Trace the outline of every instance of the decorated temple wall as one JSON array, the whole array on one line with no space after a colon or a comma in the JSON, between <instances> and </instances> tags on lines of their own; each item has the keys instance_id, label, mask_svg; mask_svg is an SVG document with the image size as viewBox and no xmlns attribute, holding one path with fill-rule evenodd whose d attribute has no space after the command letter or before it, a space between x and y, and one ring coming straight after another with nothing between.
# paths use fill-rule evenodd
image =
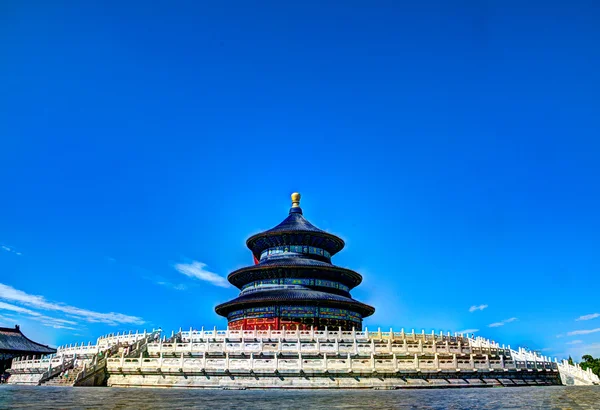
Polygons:
<instances>
[{"instance_id":1,"label":"decorated temple wall","mask_svg":"<svg viewBox=\"0 0 600 410\"><path fill-rule=\"evenodd\" d=\"M248 291L257 290L268 289L276 285L297 285L313 287L321 287L323 288L340 290L347 293L351 290L349 287L337 281L311 278L273 278L269 279L262 279L250 282L241 287L241 291L247 293Z\"/></svg>"},{"instance_id":2,"label":"decorated temple wall","mask_svg":"<svg viewBox=\"0 0 600 410\"><path fill-rule=\"evenodd\" d=\"M292 329L309 330L311 326L317 329L321 329L326 327L335 328L340 327L345 330L349 330L353 328L360 331L362 327L362 317L357 313L350 310L344 309L310 306L289 305L270 306L257 307L242 309L231 312L228 316L229 323L228 327L235 330L244 329L255 329L262 330L287 328Z\"/></svg>"}]
</instances>

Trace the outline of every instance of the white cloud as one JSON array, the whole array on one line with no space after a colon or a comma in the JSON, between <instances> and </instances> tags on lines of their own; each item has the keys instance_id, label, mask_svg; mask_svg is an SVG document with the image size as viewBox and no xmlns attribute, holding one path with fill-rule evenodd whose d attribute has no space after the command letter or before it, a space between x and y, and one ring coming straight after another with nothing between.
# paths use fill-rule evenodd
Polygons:
<instances>
[{"instance_id":1,"label":"white cloud","mask_svg":"<svg viewBox=\"0 0 600 410\"><path fill-rule=\"evenodd\" d=\"M479 332L479 329L464 329L466 330L461 330L456 333L460 334L470 334Z\"/></svg>"},{"instance_id":2,"label":"white cloud","mask_svg":"<svg viewBox=\"0 0 600 410\"><path fill-rule=\"evenodd\" d=\"M493 323L488 325L490 327L498 327L503 326L508 323L515 322L513 321L519 320L515 317L511 317L513 318L506 319L502 321Z\"/></svg>"},{"instance_id":3,"label":"white cloud","mask_svg":"<svg viewBox=\"0 0 600 410\"><path fill-rule=\"evenodd\" d=\"M10 247L4 245L0 245L0 249L7 252L15 254L21 257L22 253L17 251Z\"/></svg>"},{"instance_id":4,"label":"white cloud","mask_svg":"<svg viewBox=\"0 0 600 410\"><path fill-rule=\"evenodd\" d=\"M174 266L177 271L189 277L193 277L210 283L216 286L222 287L226 288L230 286L227 280L223 277L215 273L208 271L204 269L207 265L201 262L194 261L190 264L177 264Z\"/></svg>"},{"instance_id":5,"label":"white cloud","mask_svg":"<svg viewBox=\"0 0 600 410\"><path fill-rule=\"evenodd\" d=\"M123 324L144 324L143 318L136 317L114 312L104 313L97 312L71 306L61 303L48 302L43 296L35 295L31 295L7 285L0 283L0 299L16 302L27 306L44 310L56 311L61 312L76 318L92 323L103 323L112 325Z\"/></svg>"},{"instance_id":6,"label":"white cloud","mask_svg":"<svg viewBox=\"0 0 600 410\"><path fill-rule=\"evenodd\" d=\"M158 285L163 286L176 290L182 291L187 289L187 287L183 284L175 284L165 281L157 281L159 282L154 282Z\"/></svg>"},{"instance_id":7,"label":"white cloud","mask_svg":"<svg viewBox=\"0 0 600 410\"><path fill-rule=\"evenodd\" d=\"M488 307L488 305L486 304L483 304L479 305L474 305L469 308L469 312L473 313L474 312L480 310L478 311L482 311Z\"/></svg>"},{"instance_id":8,"label":"white cloud","mask_svg":"<svg viewBox=\"0 0 600 410\"><path fill-rule=\"evenodd\" d=\"M600 332L600 328L596 328L594 329L580 330L572 331L567 333L568 336L580 335L584 335L593 333Z\"/></svg>"},{"instance_id":9,"label":"white cloud","mask_svg":"<svg viewBox=\"0 0 600 410\"><path fill-rule=\"evenodd\" d=\"M64 325L77 325L77 322L70 320L57 318L44 315L39 312L33 310L10 304L4 302L0 302L0 310L5 310L27 315L32 316L27 319L37 321L41 323L46 326L50 326L56 328L71 329L75 330L74 328L68 327Z\"/></svg>"},{"instance_id":10,"label":"white cloud","mask_svg":"<svg viewBox=\"0 0 600 410\"><path fill-rule=\"evenodd\" d=\"M565 344L571 345L583 343L583 341L581 340L574 340L569 342L568 342Z\"/></svg>"},{"instance_id":11,"label":"white cloud","mask_svg":"<svg viewBox=\"0 0 600 410\"><path fill-rule=\"evenodd\" d=\"M595 313L591 314L585 315L578 317L580 318L574 319L577 321L585 321L593 319L600 317L600 313Z\"/></svg>"},{"instance_id":12,"label":"white cloud","mask_svg":"<svg viewBox=\"0 0 600 410\"><path fill-rule=\"evenodd\" d=\"M29 309L14 305L3 302L0 302L0 310L6 310L30 315L35 316L41 316L41 314L40 313Z\"/></svg>"}]
</instances>

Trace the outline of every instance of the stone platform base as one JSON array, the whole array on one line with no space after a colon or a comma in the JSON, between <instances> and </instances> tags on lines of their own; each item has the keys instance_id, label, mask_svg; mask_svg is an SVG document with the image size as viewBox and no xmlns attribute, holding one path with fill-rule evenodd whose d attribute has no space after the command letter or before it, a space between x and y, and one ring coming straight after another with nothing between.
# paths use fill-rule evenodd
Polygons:
<instances>
[{"instance_id":1,"label":"stone platform base","mask_svg":"<svg viewBox=\"0 0 600 410\"><path fill-rule=\"evenodd\" d=\"M350 374L338 375L307 374L303 375L267 374L246 375L220 374L193 374L189 375L173 374L111 374L108 380L108 386L115 387L153 387L176 388L236 389L272 389L276 388L289 389L383 389L381 390L408 388L454 388L477 387L504 387L561 385L560 377L557 373L541 374L517 374L511 375L506 373L501 375L483 374L462 375L450 374L434 374L430 375L418 374L394 375L354 375Z\"/></svg>"}]
</instances>

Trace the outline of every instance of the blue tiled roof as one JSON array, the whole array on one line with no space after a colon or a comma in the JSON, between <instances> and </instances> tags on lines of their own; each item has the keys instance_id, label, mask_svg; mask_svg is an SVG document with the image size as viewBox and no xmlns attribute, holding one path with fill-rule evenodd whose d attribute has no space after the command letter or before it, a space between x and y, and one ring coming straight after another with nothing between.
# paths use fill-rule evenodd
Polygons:
<instances>
[{"instance_id":1,"label":"blue tiled roof","mask_svg":"<svg viewBox=\"0 0 600 410\"><path fill-rule=\"evenodd\" d=\"M23 335L18 327L13 328L0 328L0 351L4 351L27 354L48 354L55 353L56 350L44 345L32 341Z\"/></svg>"},{"instance_id":2,"label":"blue tiled roof","mask_svg":"<svg viewBox=\"0 0 600 410\"><path fill-rule=\"evenodd\" d=\"M258 257L261 251L273 246L292 244L300 244L319 247L325 249L332 255L340 251L345 245L343 240L312 225L309 221L305 219L300 208L292 208L288 217L278 225L273 228L258 234L254 235L247 240L247 245L252 252Z\"/></svg>"},{"instance_id":3,"label":"blue tiled roof","mask_svg":"<svg viewBox=\"0 0 600 410\"><path fill-rule=\"evenodd\" d=\"M351 298L335 294L307 289L274 289L272 290L267 290L239 296L239 297L216 307L216 313L226 316L228 312L235 309L240 305L249 306L270 303L286 302L293 303L320 304L333 305L355 310L364 317L372 315L376 309Z\"/></svg>"}]
</instances>

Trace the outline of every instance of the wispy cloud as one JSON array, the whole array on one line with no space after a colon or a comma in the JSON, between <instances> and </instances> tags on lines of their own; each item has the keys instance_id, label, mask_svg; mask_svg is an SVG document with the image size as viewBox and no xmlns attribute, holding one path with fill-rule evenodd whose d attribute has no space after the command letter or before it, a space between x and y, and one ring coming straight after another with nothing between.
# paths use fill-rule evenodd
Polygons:
<instances>
[{"instance_id":1,"label":"wispy cloud","mask_svg":"<svg viewBox=\"0 0 600 410\"><path fill-rule=\"evenodd\" d=\"M470 334L479 332L479 329L464 329L466 330L461 330L456 333L460 334Z\"/></svg>"},{"instance_id":2,"label":"wispy cloud","mask_svg":"<svg viewBox=\"0 0 600 410\"><path fill-rule=\"evenodd\" d=\"M227 280L223 277L215 273L208 271L204 269L207 265L201 262L195 261L189 264L182 264L184 263L176 264L174 267L177 271L189 277L192 277L204 281L208 282L216 286L222 287L226 288L230 286Z\"/></svg>"},{"instance_id":3,"label":"wispy cloud","mask_svg":"<svg viewBox=\"0 0 600 410\"><path fill-rule=\"evenodd\" d=\"M0 250L2 250L6 252L12 253L18 256L21 256L22 254L22 253L15 250L15 249L5 245L0 245Z\"/></svg>"},{"instance_id":4,"label":"wispy cloud","mask_svg":"<svg viewBox=\"0 0 600 410\"><path fill-rule=\"evenodd\" d=\"M571 345L583 343L583 341L581 340L574 340L569 342L568 342L565 344Z\"/></svg>"},{"instance_id":5,"label":"wispy cloud","mask_svg":"<svg viewBox=\"0 0 600 410\"><path fill-rule=\"evenodd\" d=\"M515 317L511 317L513 318L506 319L502 321L489 324L488 327L498 327L503 326L508 323L515 322L513 321L519 320Z\"/></svg>"},{"instance_id":6,"label":"wispy cloud","mask_svg":"<svg viewBox=\"0 0 600 410\"><path fill-rule=\"evenodd\" d=\"M70 329L75 330L75 328L65 325L77 325L77 322L70 320L57 318L44 315L39 312L19 306L3 302L0 301L0 310L4 310L14 312L21 314L28 315L28 319L40 322L45 326L53 327L59 329Z\"/></svg>"},{"instance_id":7,"label":"wispy cloud","mask_svg":"<svg viewBox=\"0 0 600 410\"><path fill-rule=\"evenodd\" d=\"M187 289L187 287L183 284L175 284L165 281L156 281L158 282L154 282L158 285L170 288L176 290L182 291Z\"/></svg>"},{"instance_id":8,"label":"wispy cloud","mask_svg":"<svg viewBox=\"0 0 600 410\"><path fill-rule=\"evenodd\" d=\"M25 308L18 306L10 304L4 302L0 302L0 310L6 310L24 314L26 314L34 316L41 316L41 313Z\"/></svg>"},{"instance_id":9,"label":"wispy cloud","mask_svg":"<svg viewBox=\"0 0 600 410\"><path fill-rule=\"evenodd\" d=\"M483 304L479 305L474 305L469 308L469 312L473 313L474 312L480 310L478 311L482 311L488 307L488 305L486 304Z\"/></svg>"},{"instance_id":10,"label":"wispy cloud","mask_svg":"<svg viewBox=\"0 0 600 410\"><path fill-rule=\"evenodd\" d=\"M585 321L593 319L600 317L600 313L595 313L591 314L585 315L578 317L580 318L574 319L577 321Z\"/></svg>"},{"instance_id":11,"label":"wispy cloud","mask_svg":"<svg viewBox=\"0 0 600 410\"><path fill-rule=\"evenodd\" d=\"M47 301L43 296L35 295L31 295L7 285L0 283L0 299L22 304L29 307L45 310L61 312L73 317L92 323L103 323L111 325L124 324L144 324L143 318L113 312L105 313L97 312L72 306L62 303L58 303Z\"/></svg>"},{"instance_id":12,"label":"wispy cloud","mask_svg":"<svg viewBox=\"0 0 600 410\"><path fill-rule=\"evenodd\" d=\"M582 335L583 335L600 332L600 328L596 328L594 329L580 330L572 331L567 333L567 336Z\"/></svg>"}]
</instances>

